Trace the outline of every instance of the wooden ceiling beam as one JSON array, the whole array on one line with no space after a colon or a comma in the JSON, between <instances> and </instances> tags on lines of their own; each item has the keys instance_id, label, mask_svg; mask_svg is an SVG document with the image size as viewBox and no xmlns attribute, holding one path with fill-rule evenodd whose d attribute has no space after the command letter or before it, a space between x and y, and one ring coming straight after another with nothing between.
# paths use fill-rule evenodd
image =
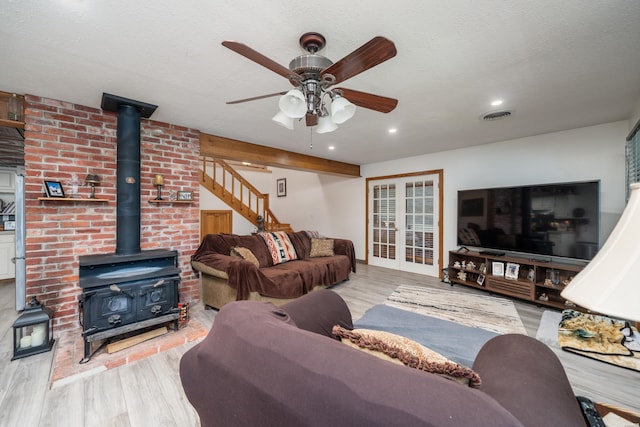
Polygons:
<instances>
[{"instance_id":1,"label":"wooden ceiling beam","mask_svg":"<svg viewBox=\"0 0 640 427\"><path fill-rule=\"evenodd\" d=\"M297 153L213 135L200 132L200 152L201 156L207 156L229 160L259 164L275 167L305 171L311 171L319 173L352 177L360 177L360 166Z\"/></svg>"}]
</instances>

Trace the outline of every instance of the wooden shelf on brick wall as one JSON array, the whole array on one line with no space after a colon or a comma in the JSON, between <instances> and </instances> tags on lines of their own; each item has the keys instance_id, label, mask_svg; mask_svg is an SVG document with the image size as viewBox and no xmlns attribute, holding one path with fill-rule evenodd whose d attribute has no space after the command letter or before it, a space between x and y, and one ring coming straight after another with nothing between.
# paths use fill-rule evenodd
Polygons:
<instances>
[{"instance_id":1,"label":"wooden shelf on brick wall","mask_svg":"<svg viewBox=\"0 0 640 427\"><path fill-rule=\"evenodd\" d=\"M70 198L50 197L39 197L38 200L41 201L45 201L68 202L98 202L107 203L111 201L109 199L93 198Z\"/></svg>"},{"instance_id":2,"label":"wooden shelf on brick wall","mask_svg":"<svg viewBox=\"0 0 640 427\"><path fill-rule=\"evenodd\" d=\"M13 95L12 93L0 91L0 126L4 126L8 127L24 129L25 125L24 121L16 121L8 119L8 101ZM22 111L20 113L20 117L24 118L24 95L17 95L21 102L23 107Z\"/></svg>"},{"instance_id":3,"label":"wooden shelf on brick wall","mask_svg":"<svg viewBox=\"0 0 640 427\"><path fill-rule=\"evenodd\" d=\"M191 204L195 202L192 200L187 200L189 201L183 200L160 200L153 199L149 200L149 203L156 204Z\"/></svg>"},{"instance_id":4,"label":"wooden shelf on brick wall","mask_svg":"<svg viewBox=\"0 0 640 427\"><path fill-rule=\"evenodd\" d=\"M5 119L0 119L0 126L1 126L24 129L25 127L25 123L23 122L16 121Z\"/></svg>"}]
</instances>

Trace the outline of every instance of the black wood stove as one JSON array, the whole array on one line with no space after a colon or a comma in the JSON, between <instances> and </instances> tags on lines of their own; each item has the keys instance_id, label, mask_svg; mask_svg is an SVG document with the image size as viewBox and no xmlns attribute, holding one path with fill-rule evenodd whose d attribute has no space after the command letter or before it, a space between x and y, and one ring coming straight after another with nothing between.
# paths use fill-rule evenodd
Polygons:
<instances>
[{"instance_id":1,"label":"black wood stove","mask_svg":"<svg viewBox=\"0 0 640 427\"><path fill-rule=\"evenodd\" d=\"M154 325L173 321L176 328L179 315L178 302L178 286L180 282L180 271L177 266L178 251L160 250L150 250L131 255L119 255L111 254L81 256L79 262L79 282L83 291L80 299L82 334L85 342L83 363L91 358L91 342L104 339Z\"/></svg>"},{"instance_id":2,"label":"black wood stove","mask_svg":"<svg viewBox=\"0 0 640 427\"><path fill-rule=\"evenodd\" d=\"M144 251L140 250L140 116L149 118L157 106L104 93L102 101L103 110L117 112L117 160L116 253L88 255L79 257L79 281L82 293L79 299L80 309L80 322L83 328L84 356L81 363L87 362L91 356L91 343L158 324L172 322L176 327L179 316L178 299L178 288L180 281L177 251L161 249Z\"/></svg>"}]
</instances>

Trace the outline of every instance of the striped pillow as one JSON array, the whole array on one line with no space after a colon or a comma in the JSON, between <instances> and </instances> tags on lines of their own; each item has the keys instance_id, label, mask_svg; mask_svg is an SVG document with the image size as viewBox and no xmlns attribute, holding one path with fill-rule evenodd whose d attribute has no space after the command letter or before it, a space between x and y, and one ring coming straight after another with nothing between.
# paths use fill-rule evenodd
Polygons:
<instances>
[{"instance_id":1,"label":"striped pillow","mask_svg":"<svg viewBox=\"0 0 640 427\"><path fill-rule=\"evenodd\" d=\"M286 233L287 232L265 232L260 234L266 244L273 261L273 265L280 264L289 261L297 259L297 255L294 247Z\"/></svg>"}]
</instances>

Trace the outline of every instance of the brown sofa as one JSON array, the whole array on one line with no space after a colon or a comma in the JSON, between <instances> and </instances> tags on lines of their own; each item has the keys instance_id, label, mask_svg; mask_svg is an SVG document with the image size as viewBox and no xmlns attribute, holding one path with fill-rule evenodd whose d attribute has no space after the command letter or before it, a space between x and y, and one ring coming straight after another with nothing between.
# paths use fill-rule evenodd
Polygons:
<instances>
[{"instance_id":1,"label":"brown sofa","mask_svg":"<svg viewBox=\"0 0 640 427\"><path fill-rule=\"evenodd\" d=\"M180 364L180 375L187 397L198 413L202 426L297 426L491 426L586 426L561 363L547 346L532 338L520 334L501 335L487 342L477 356L472 368L481 376L482 384L478 390L438 376L392 363L352 348L332 338L331 331L334 324L352 328L351 314L342 298L332 290L319 290L292 301L279 308L270 303L246 301L230 303L218 313L208 337L184 354Z\"/></svg>"},{"instance_id":2,"label":"brown sofa","mask_svg":"<svg viewBox=\"0 0 640 427\"><path fill-rule=\"evenodd\" d=\"M280 305L316 289L329 287L348 279L351 272L356 272L355 250L352 241L344 239L333 239L333 256L311 257L312 239L306 231L286 233L297 254L296 260L274 265L269 249L260 235L211 234L205 236L201 244L192 257L191 262L193 268L200 272L202 285L202 301L207 306L219 309L227 303L238 300L251 300L268 301ZM258 266L242 258L231 256L232 248L244 248L250 250L259 264Z\"/></svg>"}]
</instances>

